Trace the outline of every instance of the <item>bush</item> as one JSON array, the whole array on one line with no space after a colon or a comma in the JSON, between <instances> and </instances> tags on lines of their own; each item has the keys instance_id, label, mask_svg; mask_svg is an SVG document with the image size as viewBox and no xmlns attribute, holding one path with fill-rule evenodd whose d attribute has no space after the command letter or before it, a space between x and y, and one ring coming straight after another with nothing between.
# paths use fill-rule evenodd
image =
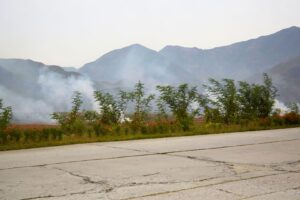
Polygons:
<instances>
[{"instance_id":1,"label":"bush","mask_svg":"<svg viewBox=\"0 0 300 200\"><path fill-rule=\"evenodd\" d=\"M49 137L51 132L51 130L46 128L44 129L43 129L41 133L42 135L42 139L47 141L48 139L49 141Z\"/></svg>"},{"instance_id":2,"label":"bush","mask_svg":"<svg viewBox=\"0 0 300 200\"><path fill-rule=\"evenodd\" d=\"M129 133L129 128L127 127L125 127L124 131L125 135L128 135Z\"/></svg>"},{"instance_id":3,"label":"bush","mask_svg":"<svg viewBox=\"0 0 300 200\"><path fill-rule=\"evenodd\" d=\"M50 129L50 133L51 137L52 140L56 140L59 139L59 135L61 131L62 130L56 129L52 128L54 129Z\"/></svg>"},{"instance_id":4,"label":"bush","mask_svg":"<svg viewBox=\"0 0 300 200\"><path fill-rule=\"evenodd\" d=\"M94 131L92 127L88 127L86 130L89 138L92 138L92 135Z\"/></svg>"},{"instance_id":5,"label":"bush","mask_svg":"<svg viewBox=\"0 0 300 200\"><path fill-rule=\"evenodd\" d=\"M147 134L148 132L147 127L146 126L142 126L141 129L141 133L143 134Z\"/></svg>"},{"instance_id":6,"label":"bush","mask_svg":"<svg viewBox=\"0 0 300 200\"><path fill-rule=\"evenodd\" d=\"M259 125L263 127L266 127L271 126L271 122L270 118L260 118L259 121Z\"/></svg>"},{"instance_id":7,"label":"bush","mask_svg":"<svg viewBox=\"0 0 300 200\"><path fill-rule=\"evenodd\" d=\"M137 134L139 131L140 127L139 126L135 126L133 125L131 126L130 127L132 135L133 134Z\"/></svg>"},{"instance_id":8,"label":"bush","mask_svg":"<svg viewBox=\"0 0 300 200\"><path fill-rule=\"evenodd\" d=\"M279 125L280 126L285 124L285 119L281 116L278 114L276 114L272 116L272 120L274 124L275 125Z\"/></svg>"},{"instance_id":9,"label":"bush","mask_svg":"<svg viewBox=\"0 0 300 200\"><path fill-rule=\"evenodd\" d=\"M285 114L283 117L286 124L293 125L298 124L300 123L300 119L299 115L294 112L290 112L290 113Z\"/></svg>"},{"instance_id":10,"label":"bush","mask_svg":"<svg viewBox=\"0 0 300 200\"><path fill-rule=\"evenodd\" d=\"M120 126L116 126L114 129L114 133L118 135L120 135L121 129L121 127Z\"/></svg>"},{"instance_id":11,"label":"bush","mask_svg":"<svg viewBox=\"0 0 300 200\"><path fill-rule=\"evenodd\" d=\"M79 119L76 119L72 125L70 129L71 133L78 134L76 135L82 136L82 135L84 132L86 127L84 123L85 122Z\"/></svg>"},{"instance_id":12,"label":"bush","mask_svg":"<svg viewBox=\"0 0 300 200\"><path fill-rule=\"evenodd\" d=\"M35 130L26 129L28 130L24 130L24 134L25 138L24 137L24 142L28 142L30 141L35 142L37 138L37 131Z\"/></svg>"},{"instance_id":13,"label":"bush","mask_svg":"<svg viewBox=\"0 0 300 200\"><path fill-rule=\"evenodd\" d=\"M107 134L107 133L111 133L111 128L109 126L102 123L97 123L93 125L93 128L96 135L98 138L101 134L103 136Z\"/></svg>"},{"instance_id":14,"label":"bush","mask_svg":"<svg viewBox=\"0 0 300 200\"><path fill-rule=\"evenodd\" d=\"M16 141L14 142L19 142L22 136L22 132L18 129L13 129L9 131L9 135L11 136L11 140Z\"/></svg>"},{"instance_id":15,"label":"bush","mask_svg":"<svg viewBox=\"0 0 300 200\"><path fill-rule=\"evenodd\" d=\"M3 131L0 130L0 140L1 144L6 144L8 139L8 134L7 134Z\"/></svg>"}]
</instances>

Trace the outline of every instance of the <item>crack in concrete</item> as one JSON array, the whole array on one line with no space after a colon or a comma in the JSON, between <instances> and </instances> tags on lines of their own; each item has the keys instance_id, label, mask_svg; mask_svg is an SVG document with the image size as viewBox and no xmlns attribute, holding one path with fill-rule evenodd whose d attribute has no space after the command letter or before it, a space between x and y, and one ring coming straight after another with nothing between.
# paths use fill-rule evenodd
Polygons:
<instances>
[{"instance_id":1,"label":"crack in concrete","mask_svg":"<svg viewBox=\"0 0 300 200\"><path fill-rule=\"evenodd\" d=\"M128 150L133 151L145 153L151 153L151 154L156 152L153 152L145 150L137 149L129 148L114 146L109 146L105 145L104 147L106 147L116 149Z\"/></svg>"},{"instance_id":2,"label":"crack in concrete","mask_svg":"<svg viewBox=\"0 0 300 200\"><path fill-rule=\"evenodd\" d=\"M225 190L226 189L217 188L213 188L215 189L228 194L236 196L243 198L246 196L239 194Z\"/></svg>"},{"instance_id":3,"label":"crack in concrete","mask_svg":"<svg viewBox=\"0 0 300 200\"><path fill-rule=\"evenodd\" d=\"M211 150L218 149L222 149L229 148L246 146L259 145L276 143L283 142L296 141L300 140L300 139L293 139L289 140L282 140L265 142L257 143L252 143L237 145L230 145L218 147L199 148L197 149L180 150L176 151L158 152L152 152L144 150L140 150L127 148L108 146L103 145L103 147L124 149L128 150L145 153L146 154L141 154L124 156L120 156L104 158L97 158L91 159L77 160L71 161L59 162L43 164L35 165L19 166L15 167L1 168L0 171L4 170L8 170L24 168L37 167L48 166L52 165L65 164L71 163L86 162L91 161L108 160L119 159L137 157L142 157L156 155L163 155L175 153L191 152L196 151Z\"/></svg>"},{"instance_id":4,"label":"crack in concrete","mask_svg":"<svg viewBox=\"0 0 300 200\"><path fill-rule=\"evenodd\" d=\"M51 169L56 169L64 172L70 174L68 175L74 176L80 178L85 182L83 183L96 184L106 184L106 181L93 181L90 177L81 175L80 174L76 174L76 173L65 170L60 168L54 167Z\"/></svg>"},{"instance_id":5,"label":"crack in concrete","mask_svg":"<svg viewBox=\"0 0 300 200\"><path fill-rule=\"evenodd\" d=\"M94 190L92 189L88 190L79 192L67 193L68 194L54 195L50 195L40 196L25 198L19 199L22 200L27 200L42 199L49 198L62 197L73 196L71 195L86 194L88 192Z\"/></svg>"},{"instance_id":6,"label":"crack in concrete","mask_svg":"<svg viewBox=\"0 0 300 200\"><path fill-rule=\"evenodd\" d=\"M152 176L160 174L160 172L156 172L156 173L145 174L141 176L145 177Z\"/></svg>"},{"instance_id":7,"label":"crack in concrete","mask_svg":"<svg viewBox=\"0 0 300 200\"><path fill-rule=\"evenodd\" d=\"M120 156L105 158L99 158L91 159L79 160L69 161L59 162L44 164L34 165L20 166L16 167L4 168L0 169L0 171L9 170L24 168L42 167L54 165L64 164L75 163L86 162L93 161L110 160L126 158L138 157L142 157L150 155L156 155L156 153L152 153L154 154L141 154L125 156Z\"/></svg>"},{"instance_id":8,"label":"crack in concrete","mask_svg":"<svg viewBox=\"0 0 300 200\"><path fill-rule=\"evenodd\" d=\"M109 185L107 181L104 180L100 181L95 181L93 180L88 176L81 175L77 173L71 172L67 170L55 167L52 167L52 169L54 169L62 171L72 176L77 177L83 180L85 184L92 184L99 185L103 186L103 190L97 191L100 192L109 192L113 189L112 186Z\"/></svg>"},{"instance_id":9,"label":"crack in concrete","mask_svg":"<svg viewBox=\"0 0 300 200\"><path fill-rule=\"evenodd\" d=\"M268 195L273 194L280 192L285 192L291 190L296 190L300 189L300 187L296 186L298 187L289 188L284 190L279 190L271 192L260 194L250 196L246 197L245 197L239 200L245 200L257 197L260 197Z\"/></svg>"},{"instance_id":10,"label":"crack in concrete","mask_svg":"<svg viewBox=\"0 0 300 200\"><path fill-rule=\"evenodd\" d=\"M142 186L160 184L164 185L168 184L191 183L199 183L216 179L223 177L213 177L205 179L186 181L162 181L144 182L138 183L134 182L125 184L117 185L112 186L107 183L107 181L96 181L92 180L89 176L80 175L80 174L68 171L67 170L55 167L50 168L52 169L56 169L67 173L72 176L78 177L84 181L84 183L90 184L94 184L104 186L104 189L97 191L97 193L103 192L107 199L109 199L108 193L115 190L126 187ZM287 174L292 172L289 171L280 171L283 173L272 174L252 177L244 179L239 177L239 179L223 181L218 183L204 185L198 186L177 190L157 193L135 197L130 197L121 200L131 200L140 198L145 197L162 195L163 194L167 194L179 192L189 190L205 187L215 186L223 184L241 181L254 179L282 174ZM43 198L58 197L62 197L72 195L81 194L85 194L88 192L95 190L95 188L85 191L65 194L63 195L53 195L34 197L21 200L27 200ZM241 199L247 199L242 195L233 193L222 189L216 188L218 190L238 196L243 198ZM194 157L188 156L183 156L189 159L193 159L197 160L199 159ZM161 173L159 172L155 173L142 175L145 176L149 176ZM220 161L216 163L227 164L231 165L233 164ZM297 171L293 171L292 173L297 173ZM177 156L179 155L169 155L172 156ZM204 161L201 158L200 161ZM291 188L294 189L299 189L297 188ZM181 155L180 155L178 156L183 157ZM215 162L210 160L208 161ZM246 197L249 198L251 197Z\"/></svg>"},{"instance_id":11,"label":"crack in concrete","mask_svg":"<svg viewBox=\"0 0 300 200\"><path fill-rule=\"evenodd\" d=\"M243 144L233 145L227 145L219 147L210 147L204 148L190 149L173 151L159 152L152 152L147 150L143 150L137 149L120 147L112 146L103 146L105 147L116 148L120 149L129 150L146 153L153 154L151 153L162 154L178 153L187 152L199 151L208 150L223 149L236 147L251 146L256 145L260 145L276 143L285 142L296 141L300 140L300 139L292 139L288 140L277 140L265 142L260 142Z\"/></svg>"},{"instance_id":12,"label":"crack in concrete","mask_svg":"<svg viewBox=\"0 0 300 200\"><path fill-rule=\"evenodd\" d=\"M139 186L150 185L156 185L154 184L161 185L175 184L186 183L201 183L201 182L213 180L218 178L220 177L212 177L210 178L201 179L195 180L190 180L174 181L152 181L144 182L136 183L138 182L133 182L125 184L122 184L114 187L113 190L125 187Z\"/></svg>"},{"instance_id":13,"label":"crack in concrete","mask_svg":"<svg viewBox=\"0 0 300 200\"><path fill-rule=\"evenodd\" d=\"M246 178L242 179L234 180L228 180L217 183L207 184L208 185L195 186L193 187L176 190L161 192L145 195L134 197L124 198L120 200L133 200L142 198L146 197L150 197L162 195L174 193L191 190L195 189L208 187L221 185L223 184L232 183L236 182L249 180L266 177L280 175L285 174L289 174L286 172L282 172L284 173L274 174L263 175L259 176ZM293 172L296 173L300 172L300 170L297 172Z\"/></svg>"},{"instance_id":14,"label":"crack in concrete","mask_svg":"<svg viewBox=\"0 0 300 200\"><path fill-rule=\"evenodd\" d=\"M299 161L287 162L288 163L271 164L261 164L243 163L229 162L217 160L214 160L210 158L204 157L199 158L199 157L190 156L186 155L170 154L165 154L165 155L178 157L201 161L214 163L219 164L221 164L227 166L231 169L233 169L234 166L246 166L263 168L272 170L280 172L288 172L292 173L297 171L299 170L292 170L282 169L281 166L284 165L292 165L300 163L300 159ZM239 174L234 174L237 175Z\"/></svg>"}]
</instances>

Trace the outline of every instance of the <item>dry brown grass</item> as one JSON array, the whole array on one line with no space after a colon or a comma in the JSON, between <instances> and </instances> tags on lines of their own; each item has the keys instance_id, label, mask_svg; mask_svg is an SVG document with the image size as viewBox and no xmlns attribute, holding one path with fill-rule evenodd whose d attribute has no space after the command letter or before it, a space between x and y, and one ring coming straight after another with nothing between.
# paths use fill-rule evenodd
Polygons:
<instances>
[{"instance_id":1,"label":"dry brown grass","mask_svg":"<svg viewBox=\"0 0 300 200\"><path fill-rule=\"evenodd\" d=\"M10 129L27 130L41 130L47 128L55 128L59 127L58 125L48 124L12 124L8 127L8 131Z\"/></svg>"}]
</instances>

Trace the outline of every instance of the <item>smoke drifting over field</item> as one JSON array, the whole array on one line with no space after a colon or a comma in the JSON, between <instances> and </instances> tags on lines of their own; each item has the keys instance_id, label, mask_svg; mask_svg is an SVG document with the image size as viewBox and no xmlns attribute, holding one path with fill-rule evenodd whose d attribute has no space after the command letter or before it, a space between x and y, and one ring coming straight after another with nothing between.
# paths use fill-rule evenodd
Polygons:
<instances>
[{"instance_id":1,"label":"smoke drifting over field","mask_svg":"<svg viewBox=\"0 0 300 200\"><path fill-rule=\"evenodd\" d=\"M83 109L90 110L95 110L99 107L94 100L93 93L96 90L91 80L84 76L67 76L54 72L50 71L47 69L40 69L37 78L37 88L36 85L26 86L26 92L28 93L35 94L35 96L25 96L4 87L0 85L0 97L4 100L5 106L11 106L13 109L13 114L15 122L38 123L55 123L51 118L51 114L54 112L59 112L70 111L72 104L72 96L75 91L79 91L82 95L84 103L83 104ZM281 102L277 100L275 102L274 108L280 108L283 113L289 109ZM160 95L154 89L154 87L150 87L150 92ZM145 87L149 89L149 85L148 83L145 83ZM154 83L150 82L150 86L152 86L159 83Z\"/></svg>"},{"instance_id":2,"label":"smoke drifting over field","mask_svg":"<svg viewBox=\"0 0 300 200\"><path fill-rule=\"evenodd\" d=\"M39 70L39 74L37 80L38 87L35 85L26 86L26 92L36 94L35 98L22 95L6 88L0 85L0 97L4 99L5 106L11 106L13 110L13 117L16 122L29 122L27 123L35 122L46 123L53 122L50 115L54 112L58 112L69 111L72 106L72 96L74 91L78 91L82 94L84 102L82 107L85 109L96 109L96 105L93 99L93 91L95 90L92 83L88 78L80 76L66 76L61 74L42 69L43 70Z\"/></svg>"}]
</instances>

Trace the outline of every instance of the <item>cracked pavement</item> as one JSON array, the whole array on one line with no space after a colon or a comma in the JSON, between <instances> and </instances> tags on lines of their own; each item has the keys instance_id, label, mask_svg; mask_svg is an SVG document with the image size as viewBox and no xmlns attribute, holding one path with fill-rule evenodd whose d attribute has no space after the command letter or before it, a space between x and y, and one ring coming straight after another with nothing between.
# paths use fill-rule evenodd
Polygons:
<instances>
[{"instance_id":1,"label":"cracked pavement","mask_svg":"<svg viewBox=\"0 0 300 200\"><path fill-rule=\"evenodd\" d=\"M196 136L127 141L119 142L94 143L0 152L0 200L28 200L32 199L51 200L80 200L84 199L99 200L129 200L133 199L150 200L178 199L204 200L208 199L233 200L280 200L284 199L295 200L300 200L300 128L275 130Z\"/></svg>"}]
</instances>

